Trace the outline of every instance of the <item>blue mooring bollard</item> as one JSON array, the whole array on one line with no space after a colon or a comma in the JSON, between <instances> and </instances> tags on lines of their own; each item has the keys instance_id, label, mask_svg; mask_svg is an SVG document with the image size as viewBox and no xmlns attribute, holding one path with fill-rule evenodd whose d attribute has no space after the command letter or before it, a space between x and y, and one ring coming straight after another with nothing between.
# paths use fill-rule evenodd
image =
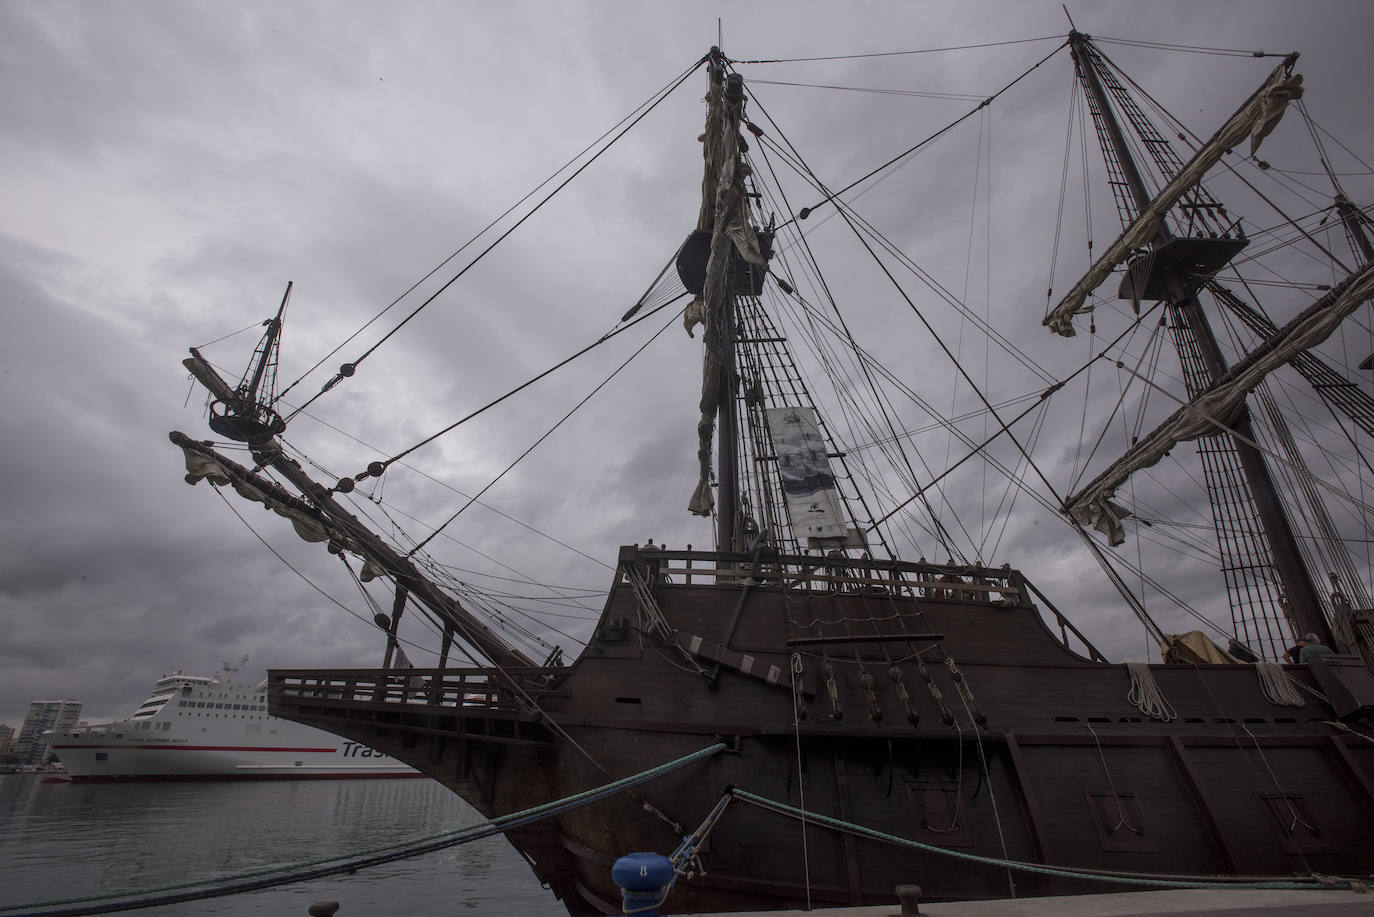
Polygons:
<instances>
[{"instance_id":1,"label":"blue mooring bollard","mask_svg":"<svg viewBox=\"0 0 1374 917\"><path fill-rule=\"evenodd\" d=\"M654 853L630 853L616 861L612 870L612 879L622 891L624 913L638 915L642 917L658 917L658 909L665 899L674 879L673 863L667 857Z\"/></svg>"}]
</instances>

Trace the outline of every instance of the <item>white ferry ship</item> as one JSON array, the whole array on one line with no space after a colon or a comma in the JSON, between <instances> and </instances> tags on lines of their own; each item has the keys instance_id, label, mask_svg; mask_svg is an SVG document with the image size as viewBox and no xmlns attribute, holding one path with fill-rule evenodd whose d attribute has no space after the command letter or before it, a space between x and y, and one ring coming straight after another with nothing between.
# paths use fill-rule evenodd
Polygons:
<instances>
[{"instance_id":1,"label":"white ferry ship","mask_svg":"<svg viewBox=\"0 0 1374 917\"><path fill-rule=\"evenodd\" d=\"M135 780L344 778L420 776L419 772L376 750L326 732L269 715L266 682L251 686L235 683L236 667L227 666L215 677L172 674L158 680L151 694L127 720L62 729L49 734L51 746L74 782Z\"/></svg>"}]
</instances>

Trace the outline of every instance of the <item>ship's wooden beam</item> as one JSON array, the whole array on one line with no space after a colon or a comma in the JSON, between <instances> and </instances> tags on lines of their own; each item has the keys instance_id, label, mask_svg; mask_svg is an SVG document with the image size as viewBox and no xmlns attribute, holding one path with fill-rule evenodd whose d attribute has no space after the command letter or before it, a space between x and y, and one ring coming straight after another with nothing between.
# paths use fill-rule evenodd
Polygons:
<instances>
[{"instance_id":1,"label":"ship's wooden beam","mask_svg":"<svg viewBox=\"0 0 1374 917\"><path fill-rule=\"evenodd\" d=\"M1273 71L1265 82L1197 152L1159 193L1142 206L1134 220L1041 323L1063 336L1073 336L1072 316L1082 311L1086 297L1103 282L1115 267L1136 250L1154 241L1166 214L1191 187L1236 144L1248 136L1252 138L1252 151L1278 120L1287 101L1302 96L1301 76L1290 73L1297 55L1292 55ZM1086 37L1078 36L1077 48L1086 44Z\"/></svg>"},{"instance_id":2,"label":"ship's wooden beam","mask_svg":"<svg viewBox=\"0 0 1374 917\"><path fill-rule=\"evenodd\" d=\"M1244 403L1244 398L1276 368L1292 359L1296 354L1321 344L1339 326L1340 322L1374 294L1374 262L1353 273L1232 366L1203 391L1196 395L1076 494L1064 501L1063 511L1085 525L1091 525L1105 533L1114 546L1125 539L1120 530L1121 509L1110 502L1111 496L1135 471L1158 463L1176 444L1217 432L1230 432L1231 417Z\"/></svg>"},{"instance_id":3,"label":"ship's wooden beam","mask_svg":"<svg viewBox=\"0 0 1374 917\"><path fill-rule=\"evenodd\" d=\"M343 532L350 546L405 587L413 598L428 608L442 621L453 626L458 635L498 667L535 667L534 662L507 643L475 616L421 573L410 560L393 549L335 500L330 492L312 479L272 441L255 449L255 458L278 471L302 492L312 514L326 516L330 529ZM214 460L239 479L280 499L298 504L303 501L275 483L219 454L216 450L179 432L172 432L168 438L183 449Z\"/></svg>"}]
</instances>

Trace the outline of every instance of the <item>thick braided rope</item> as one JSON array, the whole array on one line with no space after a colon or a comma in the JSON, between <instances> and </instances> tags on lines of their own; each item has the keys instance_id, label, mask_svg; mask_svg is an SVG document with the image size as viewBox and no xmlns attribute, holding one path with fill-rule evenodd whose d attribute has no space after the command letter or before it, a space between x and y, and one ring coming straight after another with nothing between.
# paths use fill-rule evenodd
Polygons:
<instances>
[{"instance_id":1,"label":"thick braided rope","mask_svg":"<svg viewBox=\"0 0 1374 917\"><path fill-rule=\"evenodd\" d=\"M1098 881L1162 888L1224 889L1229 888L1308 890L1321 889L1351 889L1360 883L1346 878L1317 876L1301 880L1248 880L1240 876L1233 881L1202 881L1191 878L1128 876L1102 872L1066 869L974 854L943 848L904 838L813 812L809 812L735 788L731 793L741 800L795 818L805 818L808 822L884 842L925 852L984 865L1064 878Z\"/></svg>"},{"instance_id":2,"label":"thick braided rope","mask_svg":"<svg viewBox=\"0 0 1374 917\"><path fill-rule=\"evenodd\" d=\"M369 851L247 872L232 876L173 884L128 892L13 905L0 905L0 913L10 917L79 917L224 896L334 875L425 854L490 836L587 805L652 780L725 750L721 742L677 759L587 791L496 818L459 831L442 833L418 841L386 846Z\"/></svg>"}]
</instances>

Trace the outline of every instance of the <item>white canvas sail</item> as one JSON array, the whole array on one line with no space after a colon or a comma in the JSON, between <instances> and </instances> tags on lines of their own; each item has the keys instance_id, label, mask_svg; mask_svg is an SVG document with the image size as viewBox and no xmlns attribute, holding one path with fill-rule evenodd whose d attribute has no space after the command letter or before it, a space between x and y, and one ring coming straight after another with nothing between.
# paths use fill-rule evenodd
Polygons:
<instances>
[{"instance_id":1,"label":"white canvas sail","mask_svg":"<svg viewBox=\"0 0 1374 917\"><path fill-rule=\"evenodd\" d=\"M1041 322L1055 333L1070 337L1075 335L1071 317L1092 308L1084 305L1087 298L1109 275L1116 266L1126 260L1132 252L1149 244L1156 236L1167 212L1236 144L1249 137L1252 156L1260 143L1276 126L1289 101L1301 98L1303 91L1301 75L1291 73L1291 58L1272 72L1266 82L1207 142L1139 214L1066 296Z\"/></svg>"},{"instance_id":2,"label":"white canvas sail","mask_svg":"<svg viewBox=\"0 0 1374 917\"><path fill-rule=\"evenodd\" d=\"M786 506L794 531L798 538L843 538L846 534L845 518L826 450L825 442L819 431L815 410L809 407L769 408L766 413Z\"/></svg>"}]
</instances>

